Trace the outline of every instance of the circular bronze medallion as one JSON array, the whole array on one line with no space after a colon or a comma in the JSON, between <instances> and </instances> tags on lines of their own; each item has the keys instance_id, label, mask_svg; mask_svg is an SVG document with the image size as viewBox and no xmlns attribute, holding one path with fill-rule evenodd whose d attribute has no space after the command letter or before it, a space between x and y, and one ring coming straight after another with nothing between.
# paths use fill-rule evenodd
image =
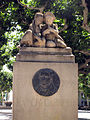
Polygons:
<instances>
[{"instance_id":1,"label":"circular bronze medallion","mask_svg":"<svg viewBox=\"0 0 90 120\"><path fill-rule=\"evenodd\" d=\"M55 71L51 69L45 68L46 69L41 69L35 73L35 74L32 81L33 87L36 92L40 95L46 96L50 96L56 93L59 88L60 84L60 80L59 77Z\"/></svg>"}]
</instances>

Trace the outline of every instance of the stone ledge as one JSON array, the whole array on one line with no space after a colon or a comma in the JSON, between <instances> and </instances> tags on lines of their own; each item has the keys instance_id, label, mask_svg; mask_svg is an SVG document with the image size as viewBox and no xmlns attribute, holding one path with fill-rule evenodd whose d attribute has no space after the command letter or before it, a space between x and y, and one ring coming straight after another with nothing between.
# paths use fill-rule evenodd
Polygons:
<instances>
[{"instance_id":1,"label":"stone ledge","mask_svg":"<svg viewBox=\"0 0 90 120\"><path fill-rule=\"evenodd\" d=\"M33 47L22 47L19 52L21 54L39 54L52 55L71 55L72 53L72 49L70 47L64 48L47 48Z\"/></svg>"},{"instance_id":2,"label":"stone ledge","mask_svg":"<svg viewBox=\"0 0 90 120\"><path fill-rule=\"evenodd\" d=\"M64 48L47 48L33 47L22 47L16 57L16 61L19 62L47 62L62 63L75 63L75 58L73 54L72 53L72 49L70 47Z\"/></svg>"},{"instance_id":3,"label":"stone ledge","mask_svg":"<svg viewBox=\"0 0 90 120\"><path fill-rule=\"evenodd\" d=\"M54 62L67 63L75 63L75 59L74 55L36 55L34 54L30 55L24 54L26 55L17 54L16 61L21 62Z\"/></svg>"}]
</instances>

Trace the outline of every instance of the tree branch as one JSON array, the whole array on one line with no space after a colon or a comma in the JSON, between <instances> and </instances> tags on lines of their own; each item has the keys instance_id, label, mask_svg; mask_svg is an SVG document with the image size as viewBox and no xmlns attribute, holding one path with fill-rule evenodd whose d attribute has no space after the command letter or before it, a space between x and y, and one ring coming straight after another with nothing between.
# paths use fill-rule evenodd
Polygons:
<instances>
[{"instance_id":1,"label":"tree branch","mask_svg":"<svg viewBox=\"0 0 90 120\"><path fill-rule=\"evenodd\" d=\"M88 63L90 62L90 59L86 59L85 63L84 63L79 66L79 70L83 68L86 68Z\"/></svg>"},{"instance_id":2,"label":"tree branch","mask_svg":"<svg viewBox=\"0 0 90 120\"><path fill-rule=\"evenodd\" d=\"M4 5L1 5L3 6L0 6L1 9Z\"/></svg>"},{"instance_id":3,"label":"tree branch","mask_svg":"<svg viewBox=\"0 0 90 120\"><path fill-rule=\"evenodd\" d=\"M21 3L20 0L17 0L19 4L26 8L38 10L42 13L45 8L47 4L47 1L46 3L43 7L39 8L35 7L30 7Z\"/></svg>"},{"instance_id":4,"label":"tree branch","mask_svg":"<svg viewBox=\"0 0 90 120\"><path fill-rule=\"evenodd\" d=\"M88 25L88 10L87 5L85 1L86 0L82 0L82 5L84 8L83 12L83 16L84 18L83 23L81 27L89 32L90 32L90 27Z\"/></svg>"},{"instance_id":5,"label":"tree branch","mask_svg":"<svg viewBox=\"0 0 90 120\"><path fill-rule=\"evenodd\" d=\"M88 51L82 51L76 50L73 52L78 52L82 53L86 55L90 55L90 52Z\"/></svg>"},{"instance_id":6,"label":"tree branch","mask_svg":"<svg viewBox=\"0 0 90 120\"><path fill-rule=\"evenodd\" d=\"M61 32L68 28L68 25L66 24L67 20L66 18L64 19L65 23L64 28L63 28L58 32Z\"/></svg>"},{"instance_id":7,"label":"tree branch","mask_svg":"<svg viewBox=\"0 0 90 120\"><path fill-rule=\"evenodd\" d=\"M79 71L79 74L85 74L89 73L83 70L84 71L80 70L84 68L89 68L90 66L88 65L87 67L87 65L90 61L90 59L85 59L85 63L83 63L78 67ZM88 51L82 51L76 50L73 52L78 52L82 53L86 55L90 55L90 52Z\"/></svg>"},{"instance_id":8,"label":"tree branch","mask_svg":"<svg viewBox=\"0 0 90 120\"><path fill-rule=\"evenodd\" d=\"M82 71L79 70L78 74L86 74L86 72Z\"/></svg>"},{"instance_id":9,"label":"tree branch","mask_svg":"<svg viewBox=\"0 0 90 120\"><path fill-rule=\"evenodd\" d=\"M27 24L26 21L22 20L23 23L26 24Z\"/></svg>"},{"instance_id":10,"label":"tree branch","mask_svg":"<svg viewBox=\"0 0 90 120\"><path fill-rule=\"evenodd\" d=\"M3 6L7 5L9 4L5 4L3 5L1 5L0 8L5 7Z\"/></svg>"},{"instance_id":11,"label":"tree branch","mask_svg":"<svg viewBox=\"0 0 90 120\"><path fill-rule=\"evenodd\" d=\"M22 22L25 24L27 24L27 22L26 21L22 19ZM22 15L20 11L20 17L22 18Z\"/></svg>"}]
</instances>

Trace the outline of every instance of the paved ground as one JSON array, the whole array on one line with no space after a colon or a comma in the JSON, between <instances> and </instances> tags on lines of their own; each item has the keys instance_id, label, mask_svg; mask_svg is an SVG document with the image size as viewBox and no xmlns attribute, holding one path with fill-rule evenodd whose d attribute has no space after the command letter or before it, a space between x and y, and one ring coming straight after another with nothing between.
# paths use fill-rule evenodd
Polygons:
<instances>
[{"instance_id":1,"label":"paved ground","mask_svg":"<svg viewBox=\"0 0 90 120\"><path fill-rule=\"evenodd\" d=\"M0 120L12 120L12 110L10 109L0 109Z\"/></svg>"},{"instance_id":2,"label":"paved ground","mask_svg":"<svg viewBox=\"0 0 90 120\"><path fill-rule=\"evenodd\" d=\"M12 110L10 109L0 109L0 120L12 120ZM86 111L82 110L84 111L80 110L78 112L78 120L90 120L90 111Z\"/></svg>"},{"instance_id":3,"label":"paved ground","mask_svg":"<svg viewBox=\"0 0 90 120\"><path fill-rule=\"evenodd\" d=\"M77 120L90 120L90 111L80 110L78 110L78 117L79 119Z\"/></svg>"}]
</instances>

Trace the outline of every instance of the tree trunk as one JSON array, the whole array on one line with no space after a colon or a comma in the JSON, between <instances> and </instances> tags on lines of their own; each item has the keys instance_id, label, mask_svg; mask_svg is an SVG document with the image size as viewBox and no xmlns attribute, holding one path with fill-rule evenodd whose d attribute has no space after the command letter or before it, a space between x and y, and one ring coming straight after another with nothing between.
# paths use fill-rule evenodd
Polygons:
<instances>
[{"instance_id":1,"label":"tree trunk","mask_svg":"<svg viewBox=\"0 0 90 120\"><path fill-rule=\"evenodd\" d=\"M1 90L1 105L3 105L3 92Z\"/></svg>"}]
</instances>

